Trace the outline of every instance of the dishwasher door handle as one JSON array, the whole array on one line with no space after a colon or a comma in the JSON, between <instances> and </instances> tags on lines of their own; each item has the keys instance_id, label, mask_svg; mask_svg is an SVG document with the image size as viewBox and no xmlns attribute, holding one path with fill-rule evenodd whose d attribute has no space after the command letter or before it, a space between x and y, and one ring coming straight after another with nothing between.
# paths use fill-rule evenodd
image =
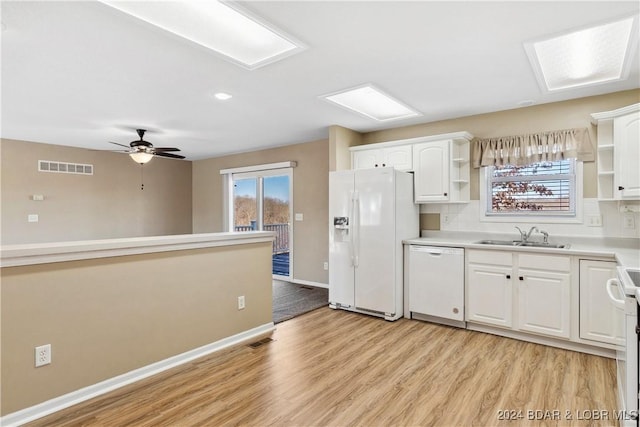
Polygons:
<instances>
[{"instance_id":1,"label":"dishwasher door handle","mask_svg":"<svg viewBox=\"0 0 640 427\"><path fill-rule=\"evenodd\" d=\"M444 255L462 255L464 251L460 249L444 248L440 248L427 246L411 245L410 247L410 251L413 252L427 254L434 257L438 257Z\"/></svg>"},{"instance_id":2,"label":"dishwasher door handle","mask_svg":"<svg viewBox=\"0 0 640 427\"><path fill-rule=\"evenodd\" d=\"M427 254L434 256L439 256L443 254L443 251L441 250L428 247L412 246L411 247L411 252L417 252Z\"/></svg>"}]
</instances>

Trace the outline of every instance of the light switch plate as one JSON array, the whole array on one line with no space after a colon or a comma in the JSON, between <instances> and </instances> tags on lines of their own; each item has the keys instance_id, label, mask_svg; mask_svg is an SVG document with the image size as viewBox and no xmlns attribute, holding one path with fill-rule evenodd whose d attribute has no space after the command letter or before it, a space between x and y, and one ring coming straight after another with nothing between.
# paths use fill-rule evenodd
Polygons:
<instances>
[{"instance_id":1,"label":"light switch plate","mask_svg":"<svg viewBox=\"0 0 640 427\"><path fill-rule=\"evenodd\" d=\"M295 213L295 221L303 221L303 213Z\"/></svg>"},{"instance_id":2,"label":"light switch plate","mask_svg":"<svg viewBox=\"0 0 640 427\"><path fill-rule=\"evenodd\" d=\"M602 227L602 215L587 215L586 218L587 226L592 227Z\"/></svg>"},{"instance_id":3,"label":"light switch plate","mask_svg":"<svg viewBox=\"0 0 640 427\"><path fill-rule=\"evenodd\" d=\"M29 214L28 217L28 222L32 223L37 222L39 221L39 217L38 214Z\"/></svg>"}]
</instances>

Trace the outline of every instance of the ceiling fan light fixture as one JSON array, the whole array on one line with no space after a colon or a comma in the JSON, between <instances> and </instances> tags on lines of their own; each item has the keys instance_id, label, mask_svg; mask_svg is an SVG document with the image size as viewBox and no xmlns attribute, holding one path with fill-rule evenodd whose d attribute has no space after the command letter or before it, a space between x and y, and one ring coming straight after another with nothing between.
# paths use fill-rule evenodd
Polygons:
<instances>
[{"instance_id":1,"label":"ceiling fan light fixture","mask_svg":"<svg viewBox=\"0 0 640 427\"><path fill-rule=\"evenodd\" d=\"M132 159L137 163L144 164L148 163L153 157L153 154L142 151L138 151L138 152L131 153L129 154Z\"/></svg>"}]
</instances>

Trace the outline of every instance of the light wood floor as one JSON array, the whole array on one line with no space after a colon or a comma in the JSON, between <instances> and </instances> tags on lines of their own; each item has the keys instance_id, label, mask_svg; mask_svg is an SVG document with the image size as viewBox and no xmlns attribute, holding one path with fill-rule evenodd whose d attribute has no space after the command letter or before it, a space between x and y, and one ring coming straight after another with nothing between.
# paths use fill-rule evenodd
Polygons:
<instances>
[{"instance_id":1,"label":"light wood floor","mask_svg":"<svg viewBox=\"0 0 640 427\"><path fill-rule=\"evenodd\" d=\"M279 325L270 342L254 349L244 345L214 354L33 422L32 426L209 426L232 425L273 426L372 426L615 425L613 420L585 421L584 411L615 411L615 361L608 359L464 330L404 319L392 323L372 317L322 308ZM529 420L530 411L558 411L560 420ZM512 415L524 417L514 421L500 420L501 410L510 410Z\"/></svg>"}]
</instances>

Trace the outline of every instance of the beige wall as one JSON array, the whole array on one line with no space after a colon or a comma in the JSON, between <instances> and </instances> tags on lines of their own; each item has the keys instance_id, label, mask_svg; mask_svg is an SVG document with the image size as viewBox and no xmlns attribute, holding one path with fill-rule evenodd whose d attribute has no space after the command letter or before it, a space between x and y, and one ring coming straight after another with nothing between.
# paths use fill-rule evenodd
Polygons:
<instances>
[{"instance_id":1,"label":"beige wall","mask_svg":"<svg viewBox=\"0 0 640 427\"><path fill-rule=\"evenodd\" d=\"M223 213L223 178L220 174L221 169L231 168L289 161L297 161L297 167L293 169L293 208L295 213L303 213L304 221L293 221L294 236L293 269L294 279L326 284L328 280L328 274L323 269L323 262L328 260L328 198L329 144L327 140L312 142L197 161L193 162L193 229L195 233L224 231Z\"/></svg>"},{"instance_id":2,"label":"beige wall","mask_svg":"<svg viewBox=\"0 0 640 427\"><path fill-rule=\"evenodd\" d=\"M330 158L329 171L346 170L351 169L351 157L348 148L352 146L356 146L362 144L362 134L358 132L337 125L329 126L329 154Z\"/></svg>"},{"instance_id":3,"label":"beige wall","mask_svg":"<svg viewBox=\"0 0 640 427\"><path fill-rule=\"evenodd\" d=\"M553 130L589 127L592 144L596 145L596 128L591 125L591 113L610 110L640 102L640 89L616 93L528 107L429 123L367 133L363 134L363 143L367 144L461 131L467 131L477 137L482 138L515 135ZM597 198L597 188L596 163L584 163L584 198ZM471 200L479 200L479 169L472 169L471 178Z\"/></svg>"},{"instance_id":4,"label":"beige wall","mask_svg":"<svg viewBox=\"0 0 640 427\"><path fill-rule=\"evenodd\" d=\"M18 267L2 268L1 309L2 382L1 389L1 414L5 415L167 358L248 330L272 322L271 242L231 246ZM52 344L52 364L34 369L34 347L45 344ZM237 298L240 294L246 296L246 309L237 311ZM247 260L251 260L251 268L247 268Z\"/></svg>"},{"instance_id":5,"label":"beige wall","mask_svg":"<svg viewBox=\"0 0 640 427\"><path fill-rule=\"evenodd\" d=\"M0 143L2 244L81 240L192 233L191 162L156 158L144 166L144 190L141 190L141 169L125 154L37 143L2 139ZM84 175L38 172L37 160L47 160L94 165L94 175ZM39 214L39 223L27 223L28 214ZM33 194L44 195L44 201L34 201L30 199Z\"/></svg>"}]
</instances>

